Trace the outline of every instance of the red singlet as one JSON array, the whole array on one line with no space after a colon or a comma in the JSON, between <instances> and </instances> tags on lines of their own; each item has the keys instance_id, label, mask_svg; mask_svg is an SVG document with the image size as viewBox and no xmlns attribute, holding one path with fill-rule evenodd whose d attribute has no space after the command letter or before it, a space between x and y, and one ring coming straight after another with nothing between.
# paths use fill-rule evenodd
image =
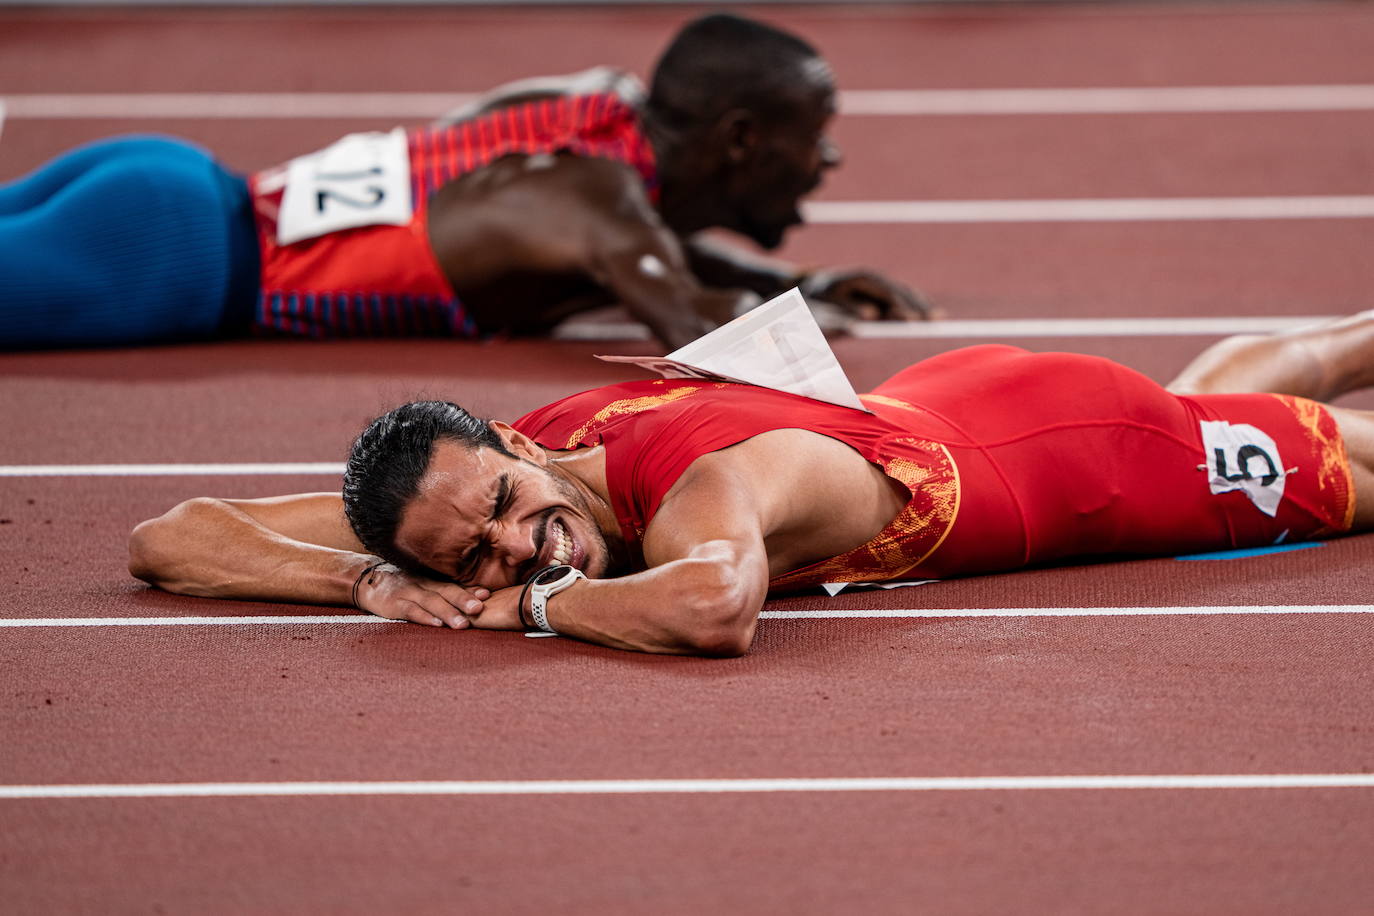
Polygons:
<instances>
[{"instance_id":1,"label":"red singlet","mask_svg":"<svg viewBox=\"0 0 1374 916\"><path fill-rule=\"evenodd\" d=\"M663 497L694 459L772 429L803 428L844 441L912 492L908 505L876 538L850 552L774 578L775 591L833 581L870 581L980 573L1095 555L1168 555L1301 540L1347 530L1354 514L1353 490L1343 442L1329 413L1312 401L1278 395L1175 396L1141 374L1101 358L1059 353L1038 354L993 344L953 351L908 367L862 398L873 415L766 389L692 380L648 380L613 385L571 396L524 416L514 426L546 447L562 450L604 444L610 497L625 539L636 550ZM1278 455L1241 452L1215 458L1204 450L1203 421L1251 425L1273 440ZM1271 518L1242 490L1214 493L1208 482L1213 460L1232 478L1270 479L1270 464L1282 477L1281 497Z\"/></svg>"},{"instance_id":2,"label":"red singlet","mask_svg":"<svg viewBox=\"0 0 1374 916\"><path fill-rule=\"evenodd\" d=\"M640 131L637 111L614 95L600 94L542 100L508 107L452 126L420 129L408 133L413 215L407 226L381 225L338 231L285 246L276 243L277 219L282 197L281 165L250 177L261 257L261 292L253 326L260 332L312 337L406 335L474 336L482 331L468 317L433 255L427 229L427 207L430 196L446 183L506 155L567 152L581 156L611 159L629 164L640 173L652 198L657 192L656 168L651 145Z\"/></svg>"}]
</instances>

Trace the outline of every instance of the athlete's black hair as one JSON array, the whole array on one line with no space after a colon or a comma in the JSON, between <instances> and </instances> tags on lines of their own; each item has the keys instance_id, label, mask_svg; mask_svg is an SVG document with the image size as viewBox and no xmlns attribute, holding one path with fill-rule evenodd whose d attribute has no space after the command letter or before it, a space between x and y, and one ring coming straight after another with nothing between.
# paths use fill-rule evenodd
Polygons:
<instances>
[{"instance_id":1,"label":"athlete's black hair","mask_svg":"<svg viewBox=\"0 0 1374 916\"><path fill-rule=\"evenodd\" d=\"M742 108L765 118L786 118L800 101L799 65L819 56L815 48L796 36L760 22L728 13L715 13L689 22L676 36L658 62L652 78L647 108L653 117L673 127L684 129L711 122L731 108Z\"/></svg>"},{"instance_id":2,"label":"athlete's black hair","mask_svg":"<svg viewBox=\"0 0 1374 916\"><path fill-rule=\"evenodd\" d=\"M396 547L395 539L402 513L418 490L419 482L427 471L435 444L443 439L473 448L486 447L507 455L512 454L487 421L475 417L459 406L445 401L419 401L402 405L375 419L357 438L351 448L343 480L343 499L346 516L357 537L369 551L403 568L434 575Z\"/></svg>"}]
</instances>

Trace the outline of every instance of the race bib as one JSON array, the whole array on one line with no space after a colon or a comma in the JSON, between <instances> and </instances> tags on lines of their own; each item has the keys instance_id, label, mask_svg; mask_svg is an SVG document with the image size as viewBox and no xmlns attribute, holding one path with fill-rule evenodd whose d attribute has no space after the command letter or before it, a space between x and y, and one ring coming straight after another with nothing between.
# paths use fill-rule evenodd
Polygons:
<instances>
[{"instance_id":1,"label":"race bib","mask_svg":"<svg viewBox=\"0 0 1374 916\"><path fill-rule=\"evenodd\" d=\"M373 132L348 135L321 151L292 160L287 166L286 183L277 225L277 244L285 245L337 231L373 225L406 225L412 217L409 156L405 130L398 128L388 133Z\"/></svg>"},{"instance_id":2,"label":"race bib","mask_svg":"<svg viewBox=\"0 0 1374 916\"><path fill-rule=\"evenodd\" d=\"M1276 444L1267 434L1248 424L1231 424L1225 421L1200 421L1203 445L1206 452L1210 491L1215 494L1240 490L1266 515L1275 517L1284 492L1285 472Z\"/></svg>"}]
</instances>

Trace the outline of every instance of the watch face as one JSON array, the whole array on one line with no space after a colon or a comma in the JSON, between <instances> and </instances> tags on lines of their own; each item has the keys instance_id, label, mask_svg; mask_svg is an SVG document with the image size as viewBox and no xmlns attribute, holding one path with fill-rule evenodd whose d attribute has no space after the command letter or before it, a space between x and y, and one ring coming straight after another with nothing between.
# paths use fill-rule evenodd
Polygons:
<instances>
[{"instance_id":1,"label":"watch face","mask_svg":"<svg viewBox=\"0 0 1374 916\"><path fill-rule=\"evenodd\" d=\"M549 566L534 575L531 584L535 586L547 586L557 583L573 571L573 567L566 565Z\"/></svg>"}]
</instances>

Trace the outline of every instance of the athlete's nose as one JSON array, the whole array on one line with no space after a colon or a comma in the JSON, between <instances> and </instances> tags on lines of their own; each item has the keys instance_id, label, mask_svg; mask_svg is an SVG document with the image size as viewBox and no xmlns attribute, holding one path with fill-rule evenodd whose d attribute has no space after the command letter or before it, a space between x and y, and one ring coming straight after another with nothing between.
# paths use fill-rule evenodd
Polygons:
<instances>
[{"instance_id":1,"label":"athlete's nose","mask_svg":"<svg viewBox=\"0 0 1374 916\"><path fill-rule=\"evenodd\" d=\"M502 525L493 539L495 552L505 566L518 567L527 563L535 556L537 549L535 538L535 523L531 522Z\"/></svg>"}]
</instances>

